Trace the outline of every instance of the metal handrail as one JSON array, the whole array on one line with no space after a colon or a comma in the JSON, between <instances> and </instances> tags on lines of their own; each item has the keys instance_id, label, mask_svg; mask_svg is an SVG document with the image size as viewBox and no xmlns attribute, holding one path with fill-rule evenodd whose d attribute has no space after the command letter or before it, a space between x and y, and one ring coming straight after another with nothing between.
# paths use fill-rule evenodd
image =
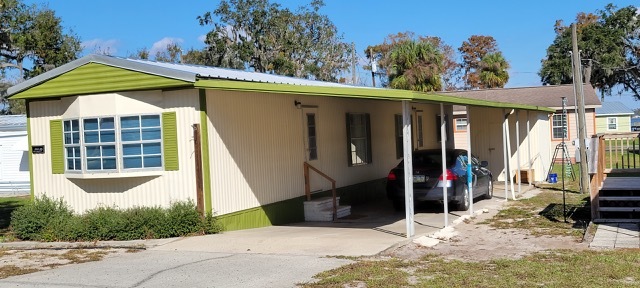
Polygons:
<instances>
[{"instance_id":1,"label":"metal handrail","mask_svg":"<svg viewBox=\"0 0 640 288\"><path fill-rule=\"evenodd\" d=\"M333 204L332 202L333 208L333 219L336 220L337 218L337 212L336 189L336 182L335 180L319 170L308 163L304 161L304 167L305 189L305 193L307 197L307 201L311 200L309 169L313 170L315 172L332 183L332 196Z\"/></svg>"}]
</instances>

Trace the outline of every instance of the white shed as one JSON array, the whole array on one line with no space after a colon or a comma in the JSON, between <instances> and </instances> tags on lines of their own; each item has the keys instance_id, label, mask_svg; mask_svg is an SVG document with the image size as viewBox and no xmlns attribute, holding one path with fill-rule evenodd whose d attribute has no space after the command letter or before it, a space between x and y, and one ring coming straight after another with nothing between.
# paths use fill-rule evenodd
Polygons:
<instances>
[{"instance_id":1,"label":"white shed","mask_svg":"<svg viewBox=\"0 0 640 288\"><path fill-rule=\"evenodd\" d=\"M30 190L28 149L27 132L27 119L26 115L4 115L0 117L0 195L5 195L28 194Z\"/></svg>"}]
</instances>

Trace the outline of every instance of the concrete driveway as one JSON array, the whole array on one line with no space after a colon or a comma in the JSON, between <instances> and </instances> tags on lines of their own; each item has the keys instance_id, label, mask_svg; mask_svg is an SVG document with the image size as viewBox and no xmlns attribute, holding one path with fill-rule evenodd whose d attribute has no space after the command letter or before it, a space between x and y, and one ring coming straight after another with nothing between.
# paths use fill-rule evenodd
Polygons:
<instances>
[{"instance_id":1,"label":"concrete driveway","mask_svg":"<svg viewBox=\"0 0 640 288\"><path fill-rule=\"evenodd\" d=\"M286 226L277 226L227 232L217 235L145 241L150 248L140 253L130 253L96 262L65 266L60 268L0 280L0 287L294 287L299 283L311 282L315 274L351 263L351 260L326 257L333 255L354 256L373 255L410 240L405 237L404 213L393 211L391 204L385 201L362 207L354 207L352 214L349 218L330 223L302 223ZM442 209L432 206L418 206L415 211L416 237L435 232L444 226ZM504 203L504 191L497 187L494 199L478 201L474 205L474 209L499 209ZM453 211L448 217L451 222L465 214Z\"/></svg>"}]
</instances>

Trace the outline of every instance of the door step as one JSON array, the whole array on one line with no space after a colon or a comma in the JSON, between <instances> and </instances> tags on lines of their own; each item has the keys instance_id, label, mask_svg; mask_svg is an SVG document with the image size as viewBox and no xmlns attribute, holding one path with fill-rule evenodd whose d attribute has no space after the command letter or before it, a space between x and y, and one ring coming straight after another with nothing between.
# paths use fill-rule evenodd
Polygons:
<instances>
[{"instance_id":1,"label":"door step","mask_svg":"<svg viewBox=\"0 0 640 288\"><path fill-rule=\"evenodd\" d=\"M322 198L316 199L309 201L304 201L304 207L305 221L310 221L331 222L337 219L333 219L333 202L332 197L324 197ZM346 205L342 206L339 205L339 197L336 197L336 206L337 204L336 213L336 217L340 218L348 216L351 214L351 206Z\"/></svg>"}]
</instances>

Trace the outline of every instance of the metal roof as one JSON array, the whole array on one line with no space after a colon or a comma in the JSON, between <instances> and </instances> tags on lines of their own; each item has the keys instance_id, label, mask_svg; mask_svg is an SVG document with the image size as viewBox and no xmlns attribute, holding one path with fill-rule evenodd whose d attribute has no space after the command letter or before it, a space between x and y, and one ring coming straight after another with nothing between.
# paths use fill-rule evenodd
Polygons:
<instances>
[{"instance_id":1,"label":"metal roof","mask_svg":"<svg viewBox=\"0 0 640 288\"><path fill-rule=\"evenodd\" d=\"M267 92L285 94L304 94L304 95L369 99L439 103L543 111L548 112L554 110L541 105L534 105L489 99L471 99L452 94L446 94L438 92L428 93L405 90L353 86L343 84L302 79L271 74L194 65L167 63L99 55L88 55L11 87L7 91L10 97L20 94L15 98L28 99L36 99L133 90L145 90L184 87L200 89L214 89L253 92ZM144 79L133 77L130 72L136 72L140 75L146 75ZM112 67L121 71L108 70ZM175 82L166 83L170 78ZM123 71L129 71L126 76ZM156 79L166 79L161 81Z\"/></svg>"},{"instance_id":2,"label":"metal roof","mask_svg":"<svg viewBox=\"0 0 640 288\"><path fill-rule=\"evenodd\" d=\"M574 86L570 84L568 85L552 85L532 87L504 88L473 90L442 92L442 94L449 95L453 95L466 98L514 103L529 105L549 107L558 110L562 108L562 104L561 97L567 97L567 107L572 107L575 105ZM584 85L584 100L586 108L595 108L600 107L601 103L594 89L591 85Z\"/></svg>"},{"instance_id":3,"label":"metal roof","mask_svg":"<svg viewBox=\"0 0 640 288\"><path fill-rule=\"evenodd\" d=\"M596 116L619 115L633 115L634 111L623 104L624 103L618 102L613 101L615 102L604 101L606 102L602 102L602 106L600 108L596 108Z\"/></svg>"},{"instance_id":4,"label":"metal roof","mask_svg":"<svg viewBox=\"0 0 640 288\"><path fill-rule=\"evenodd\" d=\"M26 128L27 120L26 115L1 115L0 118L0 130L5 130L9 129L14 130L12 129Z\"/></svg>"}]
</instances>

